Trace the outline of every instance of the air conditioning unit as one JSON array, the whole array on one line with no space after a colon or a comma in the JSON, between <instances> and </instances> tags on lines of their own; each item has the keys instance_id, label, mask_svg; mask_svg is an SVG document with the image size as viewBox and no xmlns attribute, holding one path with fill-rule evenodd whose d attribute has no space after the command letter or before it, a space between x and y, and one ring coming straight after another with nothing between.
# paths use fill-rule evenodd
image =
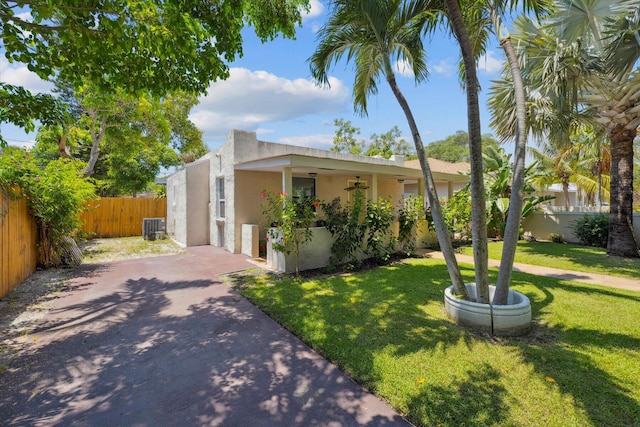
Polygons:
<instances>
[{"instance_id":1,"label":"air conditioning unit","mask_svg":"<svg viewBox=\"0 0 640 427\"><path fill-rule=\"evenodd\" d=\"M165 225L165 218L143 218L142 233L144 240L154 240L164 238L166 230Z\"/></svg>"}]
</instances>

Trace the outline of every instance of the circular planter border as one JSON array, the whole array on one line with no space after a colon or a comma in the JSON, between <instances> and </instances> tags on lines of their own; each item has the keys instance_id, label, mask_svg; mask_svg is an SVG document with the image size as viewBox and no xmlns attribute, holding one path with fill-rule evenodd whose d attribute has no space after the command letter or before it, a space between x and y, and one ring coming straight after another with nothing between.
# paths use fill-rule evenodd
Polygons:
<instances>
[{"instance_id":1,"label":"circular planter border","mask_svg":"<svg viewBox=\"0 0 640 427\"><path fill-rule=\"evenodd\" d=\"M453 293L453 285L445 289L445 307L449 316L459 324L479 328L495 335L508 336L518 336L527 334L531 327L531 303L527 296L517 291L509 290L508 301L507 305L498 305L484 304L458 298ZM476 295L475 283L467 283L466 287L470 298L475 299ZM492 301L495 291L495 286L490 286L490 298Z\"/></svg>"}]
</instances>

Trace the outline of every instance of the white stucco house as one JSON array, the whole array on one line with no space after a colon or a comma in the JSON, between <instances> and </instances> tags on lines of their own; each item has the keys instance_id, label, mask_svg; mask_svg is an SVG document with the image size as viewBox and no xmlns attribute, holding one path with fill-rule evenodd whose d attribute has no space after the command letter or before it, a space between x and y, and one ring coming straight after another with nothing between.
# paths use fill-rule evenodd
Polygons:
<instances>
[{"instance_id":1,"label":"white stucco house","mask_svg":"<svg viewBox=\"0 0 640 427\"><path fill-rule=\"evenodd\" d=\"M257 256L258 240L265 237L264 220L260 206L263 201L260 191L299 193L330 201L339 196L343 201L349 198L347 188L357 181L367 185L366 195L369 200L376 200L380 197L390 198L395 206L405 194L423 195L425 187L418 161L405 162L403 155L387 159L339 153L323 150L259 141L254 132L234 130L229 133L225 144L170 176L167 181L167 232L178 242L187 246L212 244L224 248L230 252ZM447 198L464 186L469 178L461 172L468 171L468 164L452 164L430 160L439 196ZM313 266L300 266L304 268L315 268L325 255L308 256Z\"/></svg>"}]
</instances>

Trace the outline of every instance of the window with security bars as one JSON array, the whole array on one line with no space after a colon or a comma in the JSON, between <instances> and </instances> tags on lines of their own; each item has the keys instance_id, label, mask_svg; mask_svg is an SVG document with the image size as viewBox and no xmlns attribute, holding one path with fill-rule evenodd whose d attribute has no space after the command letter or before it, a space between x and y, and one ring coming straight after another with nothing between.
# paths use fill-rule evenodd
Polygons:
<instances>
[{"instance_id":1,"label":"window with security bars","mask_svg":"<svg viewBox=\"0 0 640 427\"><path fill-rule=\"evenodd\" d=\"M218 218L226 218L225 209L225 198L224 181L224 177L218 177L216 182L217 194L217 200L218 204L217 215Z\"/></svg>"}]
</instances>

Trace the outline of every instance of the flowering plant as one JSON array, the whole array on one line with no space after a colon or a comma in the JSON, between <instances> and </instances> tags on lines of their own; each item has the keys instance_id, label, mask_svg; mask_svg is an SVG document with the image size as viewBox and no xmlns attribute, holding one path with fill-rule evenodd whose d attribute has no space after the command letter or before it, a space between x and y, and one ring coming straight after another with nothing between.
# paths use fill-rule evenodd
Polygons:
<instances>
[{"instance_id":1,"label":"flowering plant","mask_svg":"<svg viewBox=\"0 0 640 427\"><path fill-rule=\"evenodd\" d=\"M260 205L268 226L267 238L271 243L274 250L288 255L292 253L296 254L296 275L299 275L299 258L301 246L310 241L313 235L310 228L316 217L316 209L320 204L316 199L307 197L295 199L284 192L274 193L263 190L261 196L265 202Z\"/></svg>"}]
</instances>

